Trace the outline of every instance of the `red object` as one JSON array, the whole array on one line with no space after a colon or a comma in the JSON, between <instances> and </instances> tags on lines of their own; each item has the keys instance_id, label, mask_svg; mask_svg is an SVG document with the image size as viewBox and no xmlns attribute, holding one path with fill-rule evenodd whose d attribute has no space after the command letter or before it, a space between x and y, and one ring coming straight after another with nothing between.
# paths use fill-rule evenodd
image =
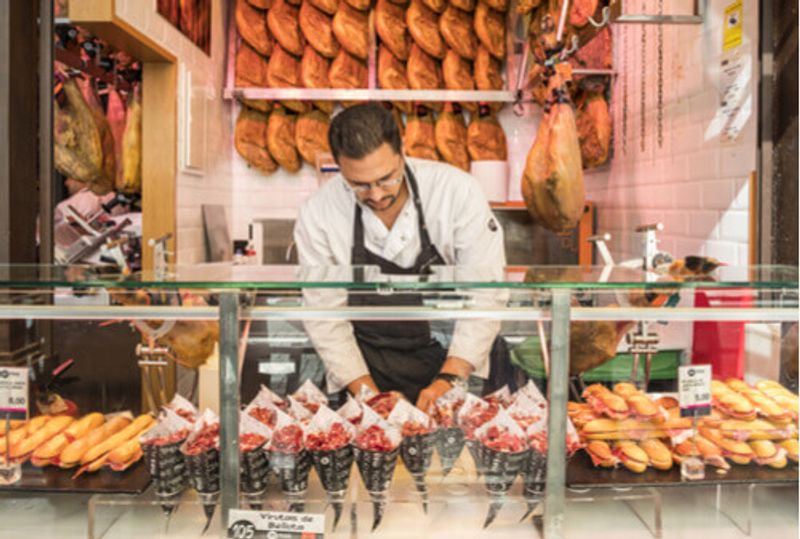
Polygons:
<instances>
[{"instance_id":1,"label":"red object","mask_svg":"<svg viewBox=\"0 0 800 539\"><path fill-rule=\"evenodd\" d=\"M480 440L482 444L491 449L501 452L516 453L525 449L525 442L520 436L513 434L506 428L495 426L490 426L487 430L482 439Z\"/></svg>"},{"instance_id":2,"label":"red object","mask_svg":"<svg viewBox=\"0 0 800 539\"><path fill-rule=\"evenodd\" d=\"M498 406L499 405L487 402L488 406L475 406L463 419L460 425L466 438L470 440L474 440L474 431L478 428L492 419L498 414Z\"/></svg>"},{"instance_id":3,"label":"red object","mask_svg":"<svg viewBox=\"0 0 800 539\"><path fill-rule=\"evenodd\" d=\"M713 378L724 379L731 378L744 379L745 322L710 322L700 321L693 324L692 364L711 364ZM753 306L753 291L745 289L723 289L719 290L697 290L695 294L695 308L717 307L732 308L745 308Z\"/></svg>"},{"instance_id":4,"label":"red object","mask_svg":"<svg viewBox=\"0 0 800 539\"><path fill-rule=\"evenodd\" d=\"M240 452L245 453L249 452L263 445L266 441L266 437L258 434L252 433L245 433L240 436Z\"/></svg>"},{"instance_id":5,"label":"red object","mask_svg":"<svg viewBox=\"0 0 800 539\"><path fill-rule=\"evenodd\" d=\"M373 425L357 435L355 442L356 445L363 450L368 451L375 451L388 452L393 450L395 446L392 443L387 436L383 428L377 425Z\"/></svg>"},{"instance_id":6,"label":"red object","mask_svg":"<svg viewBox=\"0 0 800 539\"><path fill-rule=\"evenodd\" d=\"M306 440L307 449L311 451L332 451L337 450L347 445L350 441L350 437L348 433L345 429L343 423L335 423L328 432L309 433Z\"/></svg>"},{"instance_id":7,"label":"red object","mask_svg":"<svg viewBox=\"0 0 800 539\"><path fill-rule=\"evenodd\" d=\"M387 392L383 392L374 396L367 401L367 405L369 406L384 419L387 419L399 399L397 394Z\"/></svg>"},{"instance_id":8,"label":"red object","mask_svg":"<svg viewBox=\"0 0 800 539\"><path fill-rule=\"evenodd\" d=\"M172 434L159 438L154 438L141 443L145 445L161 446L170 444L185 439L189 433L188 429L182 429Z\"/></svg>"},{"instance_id":9,"label":"red object","mask_svg":"<svg viewBox=\"0 0 800 539\"><path fill-rule=\"evenodd\" d=\"M219 446L219 423L214 423L216 424L208 425L189 443L185 446L184 454L189 455L196 455L212 449Z\"/></svg>"},{"instance_id":10,"label":"red object","mask_svg":"<svg viewBox=\"0 0 800 539\"><path fill-rule=\"evenodd\" d=\"M303 433L301 428L297 425L292 424L284 427L277 431L272 438L271 445L272 450L284 453L299 453L303 448Z\"/></svg>"},{"instance_id":11,"label":"red object","mask_svg":"<svg viewBox=\"0 0 800 539\"><path fill-rule=\"evenodd\" d=\"M275 411L271 409L267 408L254 407L247 413L252 417L271 428L274 428L277 419L277 415Z\"/></svg>"},{"instance_id":12,"label":"red object","mask_svg":"<svg viewBox=\"0 0 800 539\"><path fill-rule=\"evenodd\" d=\"M433 427L429 424L424 424L414 421L406 421L402 427L402 436L407 437L419 435L424 435L429 433L433 431Z\"/></svg>"}]
</instances>

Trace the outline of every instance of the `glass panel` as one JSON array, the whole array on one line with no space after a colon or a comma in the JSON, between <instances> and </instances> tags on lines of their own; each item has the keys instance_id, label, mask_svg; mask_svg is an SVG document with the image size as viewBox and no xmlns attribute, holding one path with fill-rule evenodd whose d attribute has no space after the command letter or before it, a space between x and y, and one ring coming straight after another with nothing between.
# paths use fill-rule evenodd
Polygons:
<instances>
[{"instance_id":1,"label":"glass panel","mask_svg":"<svg viewBox=\"0 0 800 539\"><path fill-rule=\"evenodd\" d=\"M394 289L492 288L542 288L618 289L645 286L649 288L718 288L741 287L764 288L798 288L798 268L786 266L719 267L708 277L690 279L684 276L660 275L626 267L579 267L573 266L509 267L500 275L488 268L435 267L432 275L423 278L381 275L375 267L356 268L343 266L318 267L234 265L223 263L175 267L162 279L151 273L120 275L101 267L75 266L0 266L0 288L21 288L65 286L91 286L109 288L136 288L141 286L164 288L259 288L264 289L338 287L373 289L390 286Z\"/></svg>"}]
</instances>

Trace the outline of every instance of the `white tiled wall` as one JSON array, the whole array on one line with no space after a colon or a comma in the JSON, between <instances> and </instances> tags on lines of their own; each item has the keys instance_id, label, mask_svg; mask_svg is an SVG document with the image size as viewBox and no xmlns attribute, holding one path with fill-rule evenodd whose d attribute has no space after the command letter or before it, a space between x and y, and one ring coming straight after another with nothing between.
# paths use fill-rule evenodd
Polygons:
<instances>
[{"instance_id":1,"label":"white tiled wall","mask_svg":"<svg viewBox=\"0 0 800 539\"><path fill-rule=\"evenodd\" d=\"M201 204L220 204L225 206L229 224L233 213L233 185L231 181L232 143L232 132L230 128L230 105L222 99L225 60L225 7L228 3L218 0L212 1L212 20L211 55L207 55L156 12L156 0L115 0L117 15L175 55L192 75L192 92L205 100L206 125L193 125L191 136L203 141L206 150L204 171L200 174L186 172L179 162L177 174L177 192L176 196L178 263L185 264L205 261ZM184 96L179 93L178 110L182 110Z\"/></svg>"},{"instance_id":2,"label":"white tiled wall","mask_svg":"<svg viewBox=\"0 0 800 539\"><path fill-rule=\"evenodd\" d=\"M612 250L619 259L639 255L639 240L632 231L637 224L662 220L666 226L661 247L675 255L708 254L733 264L747 264L748 176L756 165L756 119L753 111L735 143L723 142L715 132L715 118L719 105L719 68L722 39L722 12L730 0L710 0L707 21L701 26L663 26L664 90L663 143L656 145L657 26L619 25L614 26L616 78L612 108L616 152L610 165L586 175L587 196L598 204L599 229L613 233ZM207 128L196 128L193 136L205 137L207 153L203 176L177 171L178 262L189 263L204 260L201 203L225 204L234 239L247 236L247 224L257 217L294 218L298 208L317 186L313 171L307 164L299 174L279 173L266 177L251 169L233 150L232 131L237 111L221 98L224 76L224 2L213 2L212 50L210 58L155 12L155 0L116 0L117 14L174 53L194 75L194 91L206 94ZM538 112L522 120L532 127L521 131L508 106L503 122L509 137L509 157L521 166L511 167L512 174L519 175L538 123ZM757 2L745 1L743 50L756 62ZM656 0L628 0L626 11L654 12ZM689 13L692 0L664 0L665 11ZM623 84L628 79L627 136L623 137ZM642 64L644 68L644 143L641 134ZM752 103L756 103L756 80L748 81ZM641 46L642 32L646 32L646 47Z\"/></svg>"},{"instance_id":3,"label":"white tiled wall","mask_svg":"<svg viewBox=\"0 0 800 539\"><path fill-rule=\"evenodd\" d=\"M587 196L598 203L599 229L613 234L612 251L616 257L629 258L640 255L640 240L633 232L634 226L660 220L665 224L661 247L675 256L702 254L716 257L730 264L743 265L748 263L748 177L756 165L757 120L753 109L737 140L724 143L716 131L720 96L719 68L722 50L724 9L732 0L709 0L706 21L702 26L663 26L663 141L660 148L657 143L657 27L650 25L614 25L614 63L618 73L615 83L612 106L615 157L607 169L586 174ZM744 37L740 52L751 57L754 67L757 60L757 2L744 1ZM656 13L657 1L633 0L625 3L627 12ZM664 10L671 13L691 12L691 1L668 0L664 2ZM750 79L745 94L756 104L757 80ZM644 79L645 111L643 131L641 113L642 75ZM623 133L623 116L627 112L627 134ZM626 79L628 87L627 108L624 97ZM642 32L647 35L642 49Z\"/></svg>"}]
</instances>

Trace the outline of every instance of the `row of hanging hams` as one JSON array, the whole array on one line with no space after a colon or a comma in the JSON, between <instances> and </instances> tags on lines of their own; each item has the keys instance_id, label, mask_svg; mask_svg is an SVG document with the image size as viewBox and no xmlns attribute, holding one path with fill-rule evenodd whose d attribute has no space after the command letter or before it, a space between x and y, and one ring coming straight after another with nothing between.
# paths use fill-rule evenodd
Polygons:
<instances>
[{"instance_id":1,"label":"row of hanging hams","mask_svg":"<svg viewBox=\"0 0 800 539\"><path fill-rule=\"evenodd\" d=\"M58 71L56 77L57 82L54 94L54 167L63 175L81 182L95 194L104 195L114 190L127 193L141 192L142 142L142 115L141 98L138 88L125 100L115 88L109 88L106 110L102 107L94 80L84 77L69 77L62 71Z\"/></svg>"},{"instance_id":2,"label":"row of hanging hams","mask_svg":"<svg viewBox=\"0 0 800 539\"><path fill-rule=\"evenodd\" d=\"M250 166L267 175L272 174L280 167L289 172L297 172L301 167L303 160L316 167L319 154L329 154L328 133L330 118L328 113L313 107L299 114L280 104L260 101L260 105L268 104L270 110L265 112L263 106L256 108L243 105L236 122L234 137L234 144L237 151L247 162Z\"/></svg>"},{"instance_id":3,"label":"row of hanging hams","mask_svg":"<svg viewBox=\"0 0 800 539\"><path fill-rule=\"evenodd\" d=\"M411 0L407 6L390 0L378 0L375 9L375 28L380 41L378 53L378 80L380 88L398 90L410 89L417 90L448 89L453 90L499 90L503 89L502 64L506 55L506 19L507 1L500 0L456 0L448 3L443 0ZM412 106L409 102L397 105L409 112ZM477 103L463 104L469 110L477 110Z\"/></svg>"},{"instance_id":4,"label":"row of hanging hams","mask_svg":"<svg viewBox=\"0 0 800 539\"><path fill-rule=\"evenodd\" d=\"M237 0L235 16L237 28L242 41L236 56L236 87L251 87L335 89L367 88L368 84L369 18L372 12L378 38L378 82L381 89L401 89L501 90L503 86L502 66L506 55L506 20L507 0L458 0L448 3L442 0L378 0L373 8L370 0L277 0L269 2ZM286 107L302 113L308 105L297 102L285 102ZM406 113L411 112L413 104L406 102L395 104ZM332 105L317 103L318 107L330 112ZM477 104L468 104L470 110L477 110Z\"/></svg>"},{"instance_id":5,"label":"row of hanging hams","mask_svg":"<svg viewBox=\"0 0 800 539\"><path fill-rule=\"evenodd\" d=\"M364 5L360 0L352 0L348 3L336 0L274 0L270 2L251 0L237 0L235 16L237 28L242 41L237 51L235 73L237 87L303 88L326 89L354 89L367 87L368 72L366 62L369 52L368 4ZM308 112L310 103L286 100L282 105L298 113ZM333 111L333 102L315 102L317 108L329 113Z\"/></svg>"},{"instance_id":6,"label":"row of hanging hams","mask_svg":"<svg viewBox=\"0 0 800 539\"><path fill-rule=\"evenodd\" d=\"M296 173L304 161L315 167L321 155L331 153L328 142L329 114L316 108L298 114L280 104L260 102L261 109L243 105L235 126L234 144L238 153L250 166L268 176L279 168ZM468 126L465 122L464 114L458 104L445 104L442 111L437 114L423 105L418 105L404 121L400 110L387 103L393 114L403 135L404 153L411 157L443 161L468 171L472 161L496 160L505 161L507 157L506 135L489 106L482 105L478 112L472 113ZM270 110L265 112L262 105L270 106Z\"/></svg>"}]
</instances>

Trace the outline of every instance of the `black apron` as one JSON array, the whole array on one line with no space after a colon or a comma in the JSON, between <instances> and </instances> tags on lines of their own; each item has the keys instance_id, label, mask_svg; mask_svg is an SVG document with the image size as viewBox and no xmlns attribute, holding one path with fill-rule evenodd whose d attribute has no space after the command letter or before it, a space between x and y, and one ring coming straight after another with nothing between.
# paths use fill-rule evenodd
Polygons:
<instances>
[{"instance_id":1,"label":"black apron","mask_svg":"<svg viewBox=\"0 0 800 539\"><path fill-rule=\"evenodd\" d=\"M416 402L420 390L427 387L439 371L447 355L447 350L432 336L429 323L425 321L353 321L354 333L373 380L381 391L400 391L412 402ZM405 170L409 190L418 215L418 226L421 242L421 251L411 267L404 268L366 249L364 242L364 233L361 207L356 203L351 262L353 266L378 266L383 274L394 275L429 275L433 265L445 265L445 261L431 241L425 222L416 179L406 164ZM417 293L384 294L351 292L348 297L348 306L419 306L423 304L422 295ZM356 268L356 281L362 272L363 268Z\"/></svg>"}]
</instances>

